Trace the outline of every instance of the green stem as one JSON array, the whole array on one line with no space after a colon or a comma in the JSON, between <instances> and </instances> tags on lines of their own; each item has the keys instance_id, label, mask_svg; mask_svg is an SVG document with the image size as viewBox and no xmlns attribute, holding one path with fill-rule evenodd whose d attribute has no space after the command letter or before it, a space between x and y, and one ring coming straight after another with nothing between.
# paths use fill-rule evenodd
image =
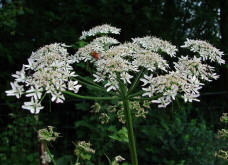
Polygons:
<instances>
[{"instance_id":1,"label":"green stem","mask_svg":"<svg viewBox=\"0 0 228 165\"><path fill-rule=\"evenodd\" d=\"M40 102L42 102L45 97L47 93L45 92L43 96L41 97Z\"/></svg>"},{"instance_id":2,"label":"green stem","mask_svg":"<svg viewBox=\"0 0 228 165\"><path fill-rule=\"evenodd\" d=\"M88 79L90 78L85 78L79 75L76 75L78 76L74 79L80 80L79 79L83 80L83 81L98 87L102 88L104 87L102 87L96 83L91 80Z\"/></svg>"},{"instance_id":3,"label":"green stem","mask_svg":"<svg viewBox=\"0 0 228 165\"><path fill-rule=\"evenodd\" d=\"M158 98L162 96L160 93L159 95L151 97L147 97L133 98L131 96L130 100L133 101L142 101L146 100L150 101Z\"/></svg>"},{"instance_id":4,"label":"green stem","mask_svg":"<svg viewBox=\"0 0 228 165\"><path fill-rule=\"evenodd\" d=\"M77 163L79 162L79 158L81 157L77 156L76 164Z\"/></svg>"},{"instance_id":5,"label":"green stem","mask_svg":"<svg viewBox=\"0 0 228 165\"><path fill-rule=\"evenodd\" d=\"M130 153L131 157L132 165L138 165L137 155L136 148L135 140L134 135L133 127L132 116L131 111L129 106L129 102L128 98L125 98L121 101L123 101L124 108L124 112L125 116L126 124L128 132L128 136L129 144Z\"/></svg>"},{"instance_id":6,"label":"green stem","mask_svg":"<svg viewBox=\"0 0 228 165\"><path fill-rule=\"evenodd\" d=\"M96 84L96 86L88 83L81 80L78 80L77 78L77 80L79 83L87 86L101 91L107 92L107 90L105 88L97 86Z\"/></svg>"},{"instance_id":7,"label":"green stem","mask_svg":"<svg viewBox=\"0 0 228 165\"><path fill-rule=\"evenodd\" d=\"M127 88L123 83L122 84L120 78L119 81L119 86L121 91L123 104L124 108L124 114L126 122L126 126L128 131L128 136L129 144L128 142L130 153L132 165L138 165L138 161L137 157L136 146L134 134L133 125L131 110L130 108L129 101L128 93Z\"/></svg>"},{"instance_id":8,"label":"green stem","mask_svg":"<svg viewBox=\"0 0 228 165\"><path fill-rule=\"evenodd\" d=\"M46 150L49 156L50 157L53 164L56 165L56 163L52 155L51 154L47 144L45 143L44 142Z\"/></svg>"},{"instance_id":9,"label":"green stem","mask_svg":"<svg viewBox=\"0 0 228 165\"><path fill-rule=\"evenodd\" d=\"M176 101L179 109L182 110L183 110L183 109L179 101L179 99L180 98L176 97Z\"/></svg>"},{"instance_id":10,"label":"green stem","mask_svg":"<svg viewBox=\"0 0 228 165\"><path fill-rule=\"evenodd\" d=\"M144 71L144 69L142 69L138 74L137 76L132 84L132 85L129 90L128 94L131 94L134 90L136 86L137 86L139 82L139 78L140 78Z\"/></svg>"},{"instance_id":11,"label":"green stem","mask_svg":"<svg viewBox=\"0 0 228 165\"><path fill-rule=\"evenodd\" d=\"M69 91L64 91L63 93L77 98L91 100L116 100L121 99L117 96L107 97L99 97L85 96L80 95L73 93Z\"/></svg>"},{"instance_id":12,"label":"green stem","mask_svg":"<svg viewBox=\"0 0 228 165\"><path fill-rule=\"evenodd\" d=\"M108 156L104 153L104 154L108 160L109 164L110 165L112 165L112 163Z\"/></svg>"},{"instance_id":13,"label":"green stem","mask_svg":"<svg viewBox=\"0 0 228 165\"><path fill-rule=\"evenodd\" d=\"M137 92L128 96L130 97L128 98L132 98L136 96L140 96L144 93L146 93L144 91L140 91L138 92Z\"/></svg>"}]
</instances>

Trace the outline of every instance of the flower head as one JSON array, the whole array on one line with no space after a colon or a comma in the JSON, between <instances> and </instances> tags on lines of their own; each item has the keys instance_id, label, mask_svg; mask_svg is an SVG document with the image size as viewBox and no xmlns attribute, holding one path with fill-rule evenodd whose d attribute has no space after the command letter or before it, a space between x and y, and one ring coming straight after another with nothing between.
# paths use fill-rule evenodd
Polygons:
<instances>
[{"instance_id":1,"label":"flower head","mask_svg":"<svg viewBox=\"0 0 228 165\"><path fill-rule=\"evenodd\" d=\"M62 103L66 100L62 92L70 90L77 94L81 86L78 82L76 71L71 64L82 62L88 62L94 69L91 71L95 81L90 84L99 83L105 87L108 92L118 93L123 96L124 91L128 91L127 87L138 85L137 91L143 90L142 97L151 97L151 103L157 103L159 107L165 107L175 100L177 96L183 98L185 102L199 101L200 89L204 86L203 82L215 80L219 77L215 72L215 68L205 62L208 60L222 64L226 62L221 57L225 54L205 41L188 39L181 47L190 49L195 55L194 57L184 56L168 61L164 54L169 55L168 59L176 57L177 51L177 47L169 42L153 36L147 36L140 38L133 38L131 42L121 43L114 38L106 36L109 34L119 34L121 29L106 25L97 26L87 31L82 32L81 40L90 37L98 36L86 45L78 49L74 55L69 55L66 49L67 45L56 43L45 46L32 53L28 60L28 64L23 66L21 71L17 71L13 76L15 80L11 85L12 89L5 92L9 96L15 96L19 98L23 95L31 98L31 102L25 102L22 108L29 110L32 113L37 113L42 109L41 102L46 94L50 94L52 102ZM138 114L144 116L144 111L138 111ZM134 82L140 79L141 83ZM139 76L136 80L135 77L138 74ZM121 111L118 111L120 115L121 117Z\"/></svg>"},{"instance_id":2,"label":"flower head","mask_svg":"<svg viewBox=\"0 0 228 165\"><path fill-rule=\"evenodd\" d=\"M63 103L64 99L62 92L68 89L74 91L76 94L81 86L77 84L78 82L72 80L76 75L71 64L75 63L76 61L74 57L69 55L66 49L64 44L53 43L55 44L47 45L39 49L30 56L28 60L28 64L23 66L22 70L17 72L11 76L15 78L15 82L11 83L12 90L5 91L8 96L15 96L18 98L25 94L26 96L31 98L31 102L25 102L22 108L28 110L32 113L39 113L40 110L44 108L41 104L42 98L45 94L50 94L52 97L52 101L59 103Z\"/></svg>"},{"instance_id":3,"label":"flower head","mask_svg":"<svg viewBox=\"0 0 228 165\"><path fill-rule=\"evenodd\" d=\"M222 56L225 54L218 49L214 47L209 43L205 41L199 40L197 40L187 39L181 47L190 49L190 51L199 53L199 54L203 61L208 60L208 59L213 62L216 62L220 64L224 64L225 62L222 58Z\"/></svg>"},{"instance_id":4,"label":"flower head","mask_svg":"<svg viewBox=\"0 0 228 165\"><path fill-rule=\"evenodd\" d=\"M82 39L86 39L88 37L95 36L99 34L120 34L120 31L121 29L114 27L111 26L107 24L102 25L98 26L97 26L93 28L88 31L84 31L82 32L82 36L80 37L81 41Z\"/></svg>"}]
</instances>

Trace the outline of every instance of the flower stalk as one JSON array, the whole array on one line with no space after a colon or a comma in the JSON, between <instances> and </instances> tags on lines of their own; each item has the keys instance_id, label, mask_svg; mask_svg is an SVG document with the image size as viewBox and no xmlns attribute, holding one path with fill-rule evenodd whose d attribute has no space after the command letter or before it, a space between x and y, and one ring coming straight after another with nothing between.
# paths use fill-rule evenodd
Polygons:
<instances>
[{"instance_id":1,"label":"flower stalk","mask_svg":"<svg viewBox=\"0 0 228 165\"><path fill-rule=\"evenodd\" d=\"M128 131L128 138L129 144L128 142L130 154L132 165L138 165L137 153L136 148L136 144L134 134L133 126L132 115L129 103L129 93L128 88L124 84L118 77L120 75L117 75L117 79L118 79L120 91L122 98L123 105L124 109L124 114L126 122L126 126ZM133 84L137 84L138 83L136 79L136 82Z\"/></svg>"},{"instance_id":2,"label":"flower stalk","mask_svg":"<svg viewBox=\"0 0 228 165\"><path fill-rule=\"evenodd\" d=\"M85 96L79 95L68 91L64 91L63 93L76 98L90 100L112 100L121 99L117 96L107 97L99 97Z\"/></svg>"},{"instance_id":3,"label":"flower stalk","mask_svg":"<svg viewBox=\"0 0 228 165\"><path fill-rule=\"evenodd\" d=\"M130 153L132 164L133 165L138 165L138 161L137 157L136 146L135 140L133 127L132 116L131 111L129 105L129 101L127 97L125 98L123 98L124 112L126 123L126 125L128 132L129 147Z\"/></svg>"}]
</instances>

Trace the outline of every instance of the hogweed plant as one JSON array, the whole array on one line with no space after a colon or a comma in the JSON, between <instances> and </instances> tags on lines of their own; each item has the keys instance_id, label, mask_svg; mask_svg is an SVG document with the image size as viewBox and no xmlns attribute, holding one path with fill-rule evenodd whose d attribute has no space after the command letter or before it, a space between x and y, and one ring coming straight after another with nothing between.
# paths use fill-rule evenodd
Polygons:
<instances>
[{"instance_id":1,"label":"hogweed plant","mask_svg":"<svg viewBox=\"0 0 228 165\"><path fill-rule=\"evenodd\" d=\"M76 53L71 55L67 51L67 45L59 43L50 44L43 47L32 53L26 65L23 65L22 70L12 75L15 79L11 84L12 89L5 92L9 96L15 96L18 98L25 96L31 100L23 103L22 109L28 110L33 114L39 113L44 107L41 103L48 94L53 102L60 103L64 103L66 95L77 98L92 100L116 100L122 104L122 120L126 125L128 132L129 148L132 165L138 165L138 163L132 118L132 110L129 102L133 102L146 101L152 104L158 104L158 108L164 108L174 101L178 98L182 98L186 102L199 101L200 91L205 82L209 82L220 77L215 72L215 68L210 65L214 63L223 64L226 62L221 57L225 54L205 41L189 39L188 38L180 48L189 50L189 55L182 55L177 57L178 48L167 41L152 36L148 36L140 38L133 38L131 42L120 43L117 39L107 36L109 35L120 34L120 29L106 24L105 25L97 26L87 31L82 32L81 40L89 43L78 49ZM93 79L87 79L77 73L77 68L73 69L73 65L78 63L85 63L95 67L93 74ZM104 97L92 96L83 96L78 94L79 90L82 85L101 91L108 95ZM147 113L140 111L144 115Z\"/></svg>"}]
</instances>

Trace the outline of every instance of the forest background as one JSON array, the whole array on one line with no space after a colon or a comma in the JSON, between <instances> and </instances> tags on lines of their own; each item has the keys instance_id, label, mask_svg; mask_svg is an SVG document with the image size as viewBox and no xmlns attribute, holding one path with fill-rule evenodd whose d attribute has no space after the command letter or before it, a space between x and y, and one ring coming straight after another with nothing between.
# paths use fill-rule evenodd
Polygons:
<instances>
[{"instance_id":1,"label":"forest background","mask_svg":"<svg viewBox=\"0 0 228 165\"><path fill-rule=\"evenodd\" d=\"M92 143L96 153L87 164L94 164L98 165L107 164L105 154L111 157L122 155L129 163L129 158L127 148L123 141L123 137L119 135L122 124L115 120L107 124L101 124L99 116L91 113L91 107L96 102L81 100L69 100L63 104L51 104L47 101L47 107L37 116L32 115L28 112L21 109L21 102L12 97L6 97L5 92L10 88L11 74L20 69L32 52L47 44L58 42L73 45L72 52L78 49L81 44L78 39L83 31L95 26L107 23L122 29L119 41L129 41L133 38L149 35L161 38L179 46L188 38L205 40L225 52L226 64L228 60L228 0L127 0L120 1L111 0L0 0L0 128L0 165L35 165L39 164L37 135L35 131L52 124L62 136L51 148L59 165L69 164L75 159L72 141L85 140ZM217 131L225 126L220 123L219 119L223 112L228 112L228 64L216 68L221 76L218 80L207 85L201 92L200 102L186 104L182 101L179 106L175 103L165 109L159 109L153 106L149 112L146 120L138 118L135 122L135 130L139 160L139 164L146 165L221 165L228 163L215 157L215 152L222 148L226 149L223 141L217 138ZM96 90L83 88L80 92L90 95L96 95ZM119 138L113 139L113 135Z\"/></svg>"}]
</instances>

